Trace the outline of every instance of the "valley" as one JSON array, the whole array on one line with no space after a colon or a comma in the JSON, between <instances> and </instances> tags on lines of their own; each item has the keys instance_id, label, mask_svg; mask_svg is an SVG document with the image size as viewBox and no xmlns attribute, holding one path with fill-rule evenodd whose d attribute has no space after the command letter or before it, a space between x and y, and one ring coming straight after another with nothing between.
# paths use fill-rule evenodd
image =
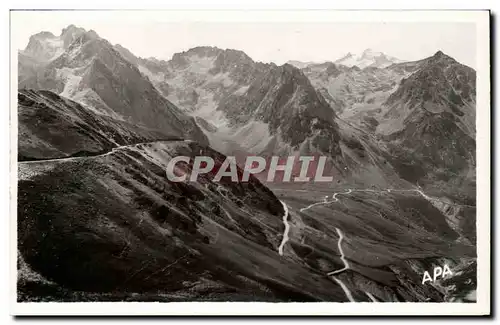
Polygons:
<instances>
[{"instance_id":1,"label":"valley","mask_svg":"<svg viewBox=\"0 0 500 325\"><path fill-rule=\"evenodd\" d=\"M289 202L289 208L294 219L289 220L290 229L288 249L316 267L321 266L322 271L337 282L342 282L343 291L355 292L357 301L366 301L367 297L371 300L384 301L408 301L408 293L403 291L409 290L415 301L438 301L450 298L459 293L453 293L452 288L423 286L419 288L425 266L439 264L442 259L452 262L456 270L467 268L475 259L475 248L469 241L452 233L455 225L441 216L441 223L435 218L443 212L434 210L437 197L430 197L418 189L347 189L339 191L320 189L316 192L310 189L292 190L281 187L272 189L280 199ZM335 268L313 262L314 258L320 259L321 254L329 249L337 251L343 266ZM400 268L406 271L405 276L413 278L415 287L405 287L403 275L393 271ZM475 278L475 272L470 267L467 273L469 278ZM430 218L427 225L420 220L424 215ZM431 226L429 222L440 225L440 227ZM452 249L449 243L450 239L454 241ZM474 291L473 287L469 287L466 292ZM452 283L453 279L447 279L447 284ZM316 229L322 229L326 236Z\"/></svg>"}]
</instances>

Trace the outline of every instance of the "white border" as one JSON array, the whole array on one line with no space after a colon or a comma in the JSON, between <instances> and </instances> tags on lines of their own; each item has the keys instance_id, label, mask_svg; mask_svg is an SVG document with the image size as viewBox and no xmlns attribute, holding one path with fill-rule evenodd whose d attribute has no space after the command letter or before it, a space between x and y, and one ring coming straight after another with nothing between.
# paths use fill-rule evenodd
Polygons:
<instances>
[{"instance_id":1,"label":"white border","mask_svg":"<svg viewBox=\"0 0 500 325\"><path fill-rule=\"evenodd\" d=\"M17 233L16 229L17 201L17 51L11 47L11 97L10 110L12 118L10 144L12 149L10 160L11 207L10 238L11 247L10 254L10 291L11 313L15 315L484 315L490 313L490 177L490 84L489 61L489 12L485 11L321 11L317 10L303 11L183 11L175 15L169 15L175 21L227 21L278 22L283 21L306 22L348 22L410 22L470 22L476 24L477 47L477 121L477 228L478 276L477 303L471 304L457 303L254 303L211 303L207 302L173 303L108 302L92 303L16 303L16 271ZM128 20L141 15L147 15L152 19L165 19L166 11L125 11ZM102 13L94 11L90 15L98 17Z\"/></svg>"}]
</instances>

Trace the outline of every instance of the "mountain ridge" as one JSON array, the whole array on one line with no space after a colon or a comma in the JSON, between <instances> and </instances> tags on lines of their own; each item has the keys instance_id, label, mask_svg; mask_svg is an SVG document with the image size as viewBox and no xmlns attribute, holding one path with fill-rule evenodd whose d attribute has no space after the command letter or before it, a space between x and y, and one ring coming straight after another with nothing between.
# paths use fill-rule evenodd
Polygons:
<instances>
[{"instance_id":1,"label":"mountain ridge","mask_svg":"<svg viewBox=\"0 0 500 325\"><path fill-rule=\"evenodd\" d=\"M83 32L75 26L64 29L63 34L72 35L78 35L63 53L38 69L35 75L24 78L19 86L21 88L44 89L49 90L73 99L94 110L96 113L131 122L139 123L147 127L157 129L170 129L177 134L187 138L191 137L202 143L207 143L206 137L199 128L192 117L188 117L174 105L160 94L148 79L144 78L137 67L122 57L108 41L101 38L93 31Z\"/></svg>"}]
</instances>

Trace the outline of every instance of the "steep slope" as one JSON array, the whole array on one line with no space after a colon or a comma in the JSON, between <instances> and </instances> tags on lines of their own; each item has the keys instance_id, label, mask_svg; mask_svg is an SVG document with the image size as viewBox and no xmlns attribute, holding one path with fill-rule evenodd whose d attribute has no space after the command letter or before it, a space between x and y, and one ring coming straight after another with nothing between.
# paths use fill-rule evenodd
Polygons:
<instances>
[{"instance_id":1,"label":"steep slope","mask_svg":"<svg viewBox=\"0 0 500 325\"><path fill-rule=\"evenodd\" d=\"M52 91L74 100L100 115L105 115L131 123L135 123L147 128L160 129L171 134L205 143L207 140L192 118L187 116L158 92L148 79L143 77L137 67L129 62L120 55L109 42L99 37L94 31L73 33L63 32L61 37L65 44L71 42L67 49L55 59L49 62L37 71L36 75L23 81L19 84L19 88L43 89Z\"/></svg>"},{"instance_id":2,"label":"steep slope","mask_svg":"<svg viewBox=\"0 0 500 325\"><path fill-rule=\"evenodd\" d=\"M430 183L454 193L458 192L475 201L475 85L476 74L474 70L460 63L438 51L434 56L420 63L420 67L410 76L402 81L397 90L386 101L383 110L383 116L377 130L390 144L389 154L393 157L390 159L398 164L401 176L413 182Z\"/></svg>"},{"instance_id":3,"label":"steep slope","mask_svg":"<svg viewBox=\"0 0 500 325\"><path fill-rule=\"evenodd\" d=\"M33 78L37 74L37 70L41 67L41 63L30 55L26 55L21 50L18 54L18 85L25 85L27 79Z\"/></svg>"},{"instance_id":4,"label":"steep slope","mask_svg":"<svg viewBox=\"0 0 500 325\"><path fill-rule=\"evenodd\" d=\"M43 299L88 300L191 301L195 300L238 301L305 301L344 300L342 290L326 277L293 260L280 257L278 250L282 237L283 206L273 193L253 177L246 183L236 183L224 178L219 182L213 182L214 173L205 175L197 182L176 183L168 181L164 168L172 157L182 155L193 157L201 152L215 159L220 166L225 157L209 148L192 142L170 141L124 147L106 156L88 157L66 161L39 162L19 165L19 214L18 218L19 250L28 266L47 281L39 283L37 279L24 282L20 290L20 301ZM188 172L192 166L179 164L178 171Z\"/></svg>"},{"instance_id":5,"label":"steep slope","mask_svg":"<svg viewBox=\"0 0 500 325\"><path fill-rule=\"evenodd\" d=\"M333 155L338 154L338 132L334 113L322 97L317 94L307 78L296 67L286 64L280 67L274 67L251 84L244 94L233 94L222 99L217 109L224 112L231 125L237 126L252 123L263 123L267 126L269 138L260 153L273 154L287 154L299 150L305 146L310 147L303 154L312 153L317 151Z\"/></svg>"},{"instance_id":6,"label":"steep slope","mask_svg":"<svg viewBox=\"0 0 500 325\"><path fill-rule=\"evenodd\" d=\"M94 155L108 151L115 147L131 143L137 143L151 141L158 139L178 138L165 131L154 130L148 129L106 116L96 114L75 102L48 91L21 90L18 94L18 157L19 161L61 158L82 155Z\"/></svg>"}]
</instances>

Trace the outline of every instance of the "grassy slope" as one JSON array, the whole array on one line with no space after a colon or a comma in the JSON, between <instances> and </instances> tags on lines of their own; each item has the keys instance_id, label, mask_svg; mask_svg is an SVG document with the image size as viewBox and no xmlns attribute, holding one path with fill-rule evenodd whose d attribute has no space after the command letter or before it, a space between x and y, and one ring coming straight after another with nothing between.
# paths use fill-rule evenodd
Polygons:
<instances>
[{"instance_id":1,"label":"grassy slope","mask_svg":"<svg viewBox=\"0 0 500 325\"><path fill-rule=\"evenodd\" d=\"M221 155L207 148L181 142L167 144L141 145L139 149L124 149L104 157L90 157L64 162L50 162L51 168L19 182L19 212L18 219L19 249L28 264L48 280L57 283L60 287L48 289L50 296L37 294L35 290L44 290L23 285L20 299L35 299L57 297L67 300L82 299L101 299L219 300L313 301L320 300L345 301L343 291L324 275L288 258L280 257L277 252L283 230L281 218L283 211L280 203L272 193L255 179L245 184L223 183L220 189L209 178L196 183L169 183L159 160L173 155L184 154L195 155L201 150L221 160Z\"/></svg>"}]
</instances>

